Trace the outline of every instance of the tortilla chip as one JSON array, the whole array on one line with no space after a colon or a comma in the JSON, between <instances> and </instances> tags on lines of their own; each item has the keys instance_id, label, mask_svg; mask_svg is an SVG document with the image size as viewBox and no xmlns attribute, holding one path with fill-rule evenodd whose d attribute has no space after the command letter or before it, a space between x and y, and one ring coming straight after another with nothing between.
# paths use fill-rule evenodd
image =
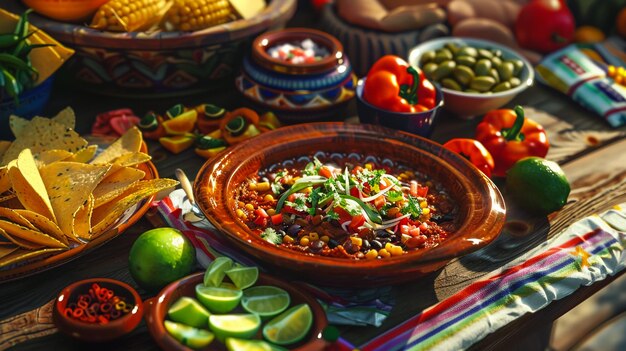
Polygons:
<instances>
[{"instance_id":1,"label":"tortilla chip","mask_svg":"<svg viewBox=\"0 0 626 351\"><path fill-rule=\"evenodd\" d=\"M34 117L22 134L15 140L4 154L0 165L5 165L17 157L22 150L30 148L34 155L46 150L60 149L72 152L76 152L87 146L87 141L81 137L73 130L66 127L61 124L49 119L41 117Z\"/></svg>"},{"instance_id":2,"label":"tortilla chip","mask_svg":"<svg viewBox=\"0 0 626 351\"><path fill-rule=\"evenodd\" d=\"M75 236L87 240L91 240L91 217L93 212L95 200L93 194L90 194L88 199L85 204L82 205L74 217L74 223L73 228Z\"/></svg>"},{"instance_id":3,"label":"tortilla chip","mask_svg":"<svg viewBox=\"0 0 626 351\"><path fill-rule=\"evenodd\" d=\"M51 120L52 120L66 127L66 128L75 129L75 123L76 119L74 111L71 107L70 108L69 106L64 109L60 111L57 115L51 118Z\"/></svg>"},{"instance_id":4,"label":"tortilla chip","mask_svg":"<svg viewBox=\"0 0 626 351\"><path fill-rule=\"evenodd\" d=\"M134 168L126 167L118 170L113 173L106 176L98 185L94 190L93 194L95 198L95 208L111 200L122 193L132 184L144 178L145 174L143 171Z\"/></svg>"},{"instance_id":5,"label":"tortilla chip","mask_svg":"<svg viewBox=\"0 0 626 351\"><path fill-rule=\"evenodd\" d=\"M66 160L70 161L82 163L86 163L90 161L94 156L97 151L98 147L97 145L90 145L85 148L82 149L77 152L71 157Z\"/></svg>"},{"instance_id":6,"label":"tortilla chip","mask_svg":"<svg viewBox=\"0 0 626 351\"><path fill-rule=\"evenodd\" d=\"M141 132L137 127L133 127L113 143L93 160L89 163L96 164L101 164L112 163L112 161L121 156L128 153L135 153L139 152L143 141Z\"/></svg>"},{"instance_id":7,"label":"tortilla chip","mask_svg":"<svg viewBox=\"0 0 626 351\"><path fill-rule=\"evenodd\" d=\"M111 201L93 210L92 221L95 224L92 229L92 237L98 236L105 231L119 219L125 211L146 198L157 193L162 190L174 187L179 183L171 179L153 179L138 182L134 184L123 193Z\"/></svg>"},{"instance_id":8,"label":"tortilla chip","mask_svg":"<svg viewBox=\"0 0 626 351\"><path fill-rule=\"evenodd\" d=\"M85 202L111 166L109 165L95 165L72 162L57 162L45 166L40 170L41 176L46 188L56 218L56 222L65 235L75 239L72 228L74 220L73 216Z\"/></svg>"},{"instance_id":9,"label":"tortilla chip","mask_svg":"<svg viewBox=\"0 0 626 351\"><path fill-rule=\"evenodd\" d=\"M10 147L11 143L12 142L8 141L0 140L0 159L1 159L6 151Z\"/></svg>"},{"instance_id":10,"label":"tortilla chip","mask_svg":"<svg viewBox=\"0 0 626 351\"><path fill-rule=\"evenodd\" d=\"M40 167L55 162L68 159L74 155L74 154L70 152L65 150L56 149L54 150L47 150L33 156L39 168Z\"/></svg>"},{"instance_id":11,"label":"tortilla chip","mask_svg":"<svg viewBox=\"0 0 626 351\"><path fill-rule=\"evenodd\" d=\"M17 250L10 254L1 258L0 259L0 268L5 267L9 265L14 264L28 260L33 258L38 257L60 251L66 250L62 248L45 248L47 249L36 250L34 251L21 249Z\"/></svg>"},{"instance_id":12,"label":"tortilla chip","mask_svg":"<svg viewBox=\"0 0 626 351\"><path fill-rule=\"evenodd\" d=\"M20 248L16 247L18 246L0 246L0 259L4 258L3 257L7 256Z\"/></svg>"},{"instance_id":13,"label":"tortilla chip","mask_svg":"<svg viewBox=\"0 0 626 351\"><path fill-rule=\"evenodd\" d=\"M147 162L151 160L151 156L147 154L139 152L135 153L127 153L123 155L118 157L112 161L113 164L117 164L126 167L135 166Z\"/></svg>"},{"instance_id":14,"label":"tortilla chip","mask_svg":"<svg viewBox=\"0 0 626 351\"><path fill-rule=\"evenodd\" d=\"M29 210L19 209L14 211L19 214L26 219L38 230L51 236L67 245L68 245L67 237L63 233L56 223L55 223L44 216Z\"/></svg>"},{"instance_id":15,"label":"tortilla chip","mask_svg":"<svg viewBox=\"0 0 626 351\"><path fill-rule=\"evenodd\" d=\"M10 208L4 207L0 207L0 219L5 219L15 223L33 230L38 230L30 221L14 210Z\"/></svg>"},{"instance_id":16,"label":"tortilla chip","mask_svg":"<svg viewBox=\"0 0 626 351\"><path fill-rule=\"evenodd\" d=\"M15 209L23 209L23 207L21 203L17 197L14 193L7 193L0 196L0 206Z\"/></svg>"},{"instance_id":17,"label":"tortilla chip","mask_svg":"<svg viewBox=\"0 0 626 351\"><path fill-rule=\"evenodd\" d=\"M0 220L0 228L4 230L10 237L17 238L30 242L34 244L41 245L48 247L67 248L67 246L61 242L44 233L34 230L28 228L9 221L4 220Z\"/></svg>"},{"instance_id":18,"label":"tortilla chip","mask_svg":"<svg viewBox=\"0 0 626 351\"><path fill-rule=\"evenodd\" d=\"M16 138L22 135L25 130L27 129L29 124L30 124L30 120L14 115L10 115L9 118L9 125L12 132L15 137Z\"/></svg>"},{"instance_id":19,"label":"tortilla chip","mask_svg":"<svg viewBox=\"0 0 626 351\"><path fill-rule=\"evenodd\" d=\"M25 240L15 236L11 235L1 228L0 229L0 238L2 238L6 239L11 243L18 246L19 247L31 250L35 250L40 249L44 247L44 245L39 244L31 242L32 241Z\"/></svg>"},{"instance_id":20,"label":"tortilla chip","mask_svg":"<svg viewBox=\"0 0 626 351\"><path fill-rule=\"evenodd\" d=\"M8 167L4 166L0 168L0 194L1 194L11 189L11 184L8 172Z\"/></svg>"},{"instance_id":21,"label":"tortilla chip","mask_svg":"<svg viewBox=\"0 0 626 351\"><path fill-rule=\"evenodd\" d=\"M9 175L13 189L24 208L28 209L41 214L56 222L56 219L51 202L47 193L45 185L32 155L30 149L25 149L18 156L17 162L13 161L9 164Z\"/></svg>"}]
</instances>

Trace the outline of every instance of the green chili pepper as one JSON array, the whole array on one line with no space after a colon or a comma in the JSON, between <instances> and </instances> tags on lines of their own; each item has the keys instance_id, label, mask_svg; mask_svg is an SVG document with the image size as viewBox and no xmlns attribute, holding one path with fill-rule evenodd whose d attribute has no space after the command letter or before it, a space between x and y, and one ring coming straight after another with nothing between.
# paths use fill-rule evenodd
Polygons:
<instances>
[{"instance_id":1,"label":"green chili pepper","mask_svg":"<svg viewBox=\"0 0 626 351\"><path fill-rule=\"evenodd\" d=\"M0 48L9 48L13 47L17 44L18 44L20 40L19 36L16 35L11 33L12 34L0 34Z\"/></svg>"},{"instance_id":2,"label":"green chili pepper","mask_svg":"<svg viewBox=\"0 0 626 351\"><path fill-rule=\"evenodd\" d=\"M5 81L5 85L4 87L9 96L13 97L16 104L19 104L18 96L21 92L21 87L19 83L15 77L9 71L5 69L1 69L0 74L4 75Z\"/></svg>"}]
</instances>

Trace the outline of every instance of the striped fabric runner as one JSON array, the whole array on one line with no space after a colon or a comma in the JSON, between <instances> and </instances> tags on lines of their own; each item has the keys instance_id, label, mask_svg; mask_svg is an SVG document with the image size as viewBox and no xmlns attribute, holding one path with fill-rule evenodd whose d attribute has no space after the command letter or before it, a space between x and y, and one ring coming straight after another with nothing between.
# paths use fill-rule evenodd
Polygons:
<instances>
[{"instance_id":1,"label":"striped fabric runner","mask_svg":"<svg viewBox=\"0 0 626 351\"><path fill-rule=\"evenodd\" d=\"M623 269L626 264L624 249L626 242L626 203L598 216L593 216L580 220L542 246L529 252L501 269L470 285L454 295L408 320L402 324L372 340L362 347L362 351L423 350L439 349L454 350L465 349L501 327L527 313L540 310L552 301L569 295L583 285L589 285Z\"/></svg>"}]
</instances>

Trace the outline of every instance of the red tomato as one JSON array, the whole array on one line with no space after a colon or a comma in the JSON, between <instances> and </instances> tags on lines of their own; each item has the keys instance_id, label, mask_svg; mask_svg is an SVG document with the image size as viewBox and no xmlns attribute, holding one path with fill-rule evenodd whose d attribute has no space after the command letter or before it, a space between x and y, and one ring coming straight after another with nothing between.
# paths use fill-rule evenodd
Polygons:
<instances>
[{"instance_id":1,"label":"red tomato","mask_svg":"<svg viewBox=\"0 0 626 351\"><path fill-rule=\"evenodd\" d=\"M517 41L519 45L525 48L545 53L553 52L569 44L573 39L575 31L575 22L572 14L563 0L534 0L522 8L516 20L515 31Z\"/></svg>"}]
</instances>

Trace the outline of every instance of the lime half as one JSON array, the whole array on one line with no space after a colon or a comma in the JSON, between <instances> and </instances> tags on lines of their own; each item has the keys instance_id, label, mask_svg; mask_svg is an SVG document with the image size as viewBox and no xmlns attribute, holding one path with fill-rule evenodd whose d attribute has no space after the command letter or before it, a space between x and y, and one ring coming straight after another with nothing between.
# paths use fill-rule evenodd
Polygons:
<instances>
[{"instance_id":1,"label":"lime half","mask_svg":"<svg viewBox=\"0 0 626 351\"><path fill-rule=\"evenodd\" d=\"M227 313L234 309L240 302L242 295L242 291L225 288L205 286L199 283L196 287L196 296L200 302L212 312L217 313Z\"/></svg>"},{"instance_id":2,"label":"lime half","mask_svg":"<svg viewBox=\"0 0 626 351\"><path fill-rule=\"evenodd\" d=\"M263 329L263 335L267 341L280 345L286 345L295 343L303 339L309 331L313 322L313 314L308 304L299 304L285 311L267 323Z\"/></svg>"},{"instance_id":3,"label":"lime half","mask_svg":"<svg viewBox=\"0 0 626 351\"><path fill-rule=\"evenodd\" d=\"M277 315L286 310L290 303L290 295L283 289L273 286L256 286L245 290L241 299L242 306L247 312L259 314L262 317L272 317Z\"/></svg>"},{"instance_id":4,"label":"lime half","mask_svg":"<svg viewBox=\"0 0 626 351\"><path fill-rule=\"evenodd\" d=\"M265 341L261 340L248 340L233 338L226 338L225 342L226 346L229 351L287 351L287 350L279 346L271 344Z\"/></svg>"},{"instance_id":5,"label":"lime half","mask_svg":"<svg viewBox=\"0 0 626 351\"><path fill-rule=\"evenodd\" d=\"M218 257L208 266L204 276L204 285L216 287L220 285L222 281L227 270L231 269L233 262L230 258L226 257Z\"/></svg>"},{"instance_id":6,"label":"lime half","mask_svg":"<svg viewBox=\"0 0 626 351\"><path fill-rule=\"evenodd\" d=\"M230 337L245 339L252 338L258 331L261 325L261 320L259 316L254 314L237 314L217 315L213 314L209 319L209 327L215 334L219 340L223 342L225 338Z\"/></svg>"},{"instance_id":7,"label":"lime half","mask_svg":"<svg viewBox=\"0 0 626 351\"><path fill-rule=\"evenodd\" d=\"M196 349L205 347L211 343L215 337L214 334L207 330L200 329L166 320L164 323L165 328L169 334L184 345Z\"/></svg>"},{"instance_id":8,"label":"lime half","mask_svg":"<svg viewBox=\"0 0 626 351\"><path fill-rule=\"evenodd\" d=\"M184 296L179 299L169 308L168 313L169 318L173 321L197 328L208 328L208 319L210 314L197 300L186 296Z\"/></svg>"},{"instance_id":9,"label":"lime half","mask_svg":"<svg viewBox=\"0 0 626 351\"><path fill-rule=\"evenodd\" d=\"M241 289L245 289L254 285L257 281L259 272L257 267L236 267L226 271L225 273L228 277L234 284L237 288Z\"/></svg>"}]
</instances>

